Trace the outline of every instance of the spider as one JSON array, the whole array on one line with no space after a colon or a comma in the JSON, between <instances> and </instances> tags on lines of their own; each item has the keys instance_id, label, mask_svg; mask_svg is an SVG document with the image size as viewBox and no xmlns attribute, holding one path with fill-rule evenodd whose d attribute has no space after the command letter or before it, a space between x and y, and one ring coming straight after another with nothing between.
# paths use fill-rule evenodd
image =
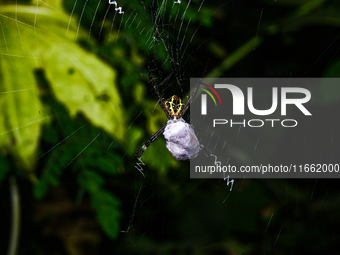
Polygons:
<instances>
[{"instance_id":1,"label":"spider","mask_svg":"<svg viewBox=\"0 0 340 255\"><path fill-rule=\"evenodd\" d=\"M136 167L139 172L144 176L143 170L140 165L140 164L144 165L140 158L144 151L163 133L166 140L166 146L176 160L188 160L197 157L201 149L206 157L213 156L216 160L212 163L216 165L222 163L217 160L217 156L213 154L210 150L201 145L198 140L191 125L185 122L183 118L184 115L189 108L191 103L195 96L200 85L198 82L185 105L182 103L181 98L175 95L165 101L161 97L151 75L150 66L148 66L149 70L149 79L153 86L154 91L160 105L168 119L167 123L156 132L141 148L135 155L140 162ZM224 181L227 181L227 185L231 184L230 192L232 189L234 180L229 178L229 174L227 177L223 177Z\"/></svg>"},{"instance_id":2,"label":"spider","mask_svg":"<svg viewBox=\"0 0 340 255\"><path fill-rule=\"evenodd\" d=\"M188 160L192 158L196 158L198 154L203 147L199 142L197 137L194 132L192 126L186 122L183 118L184 115L189 108L192 100L195 96L199 86L199 82L191 93L187 102L183 105L181 98L175 95L165 101L164 102L153 80L150 70L150 65L149 67L149 79L153 86L153 89L158 100L158 103L163 110L166 115L168 119L167 123L156 132L140 149L135 155L138 160L145 150L162 134L166 140L166 146L176 160Z\"/></svg>"}]
</instances>

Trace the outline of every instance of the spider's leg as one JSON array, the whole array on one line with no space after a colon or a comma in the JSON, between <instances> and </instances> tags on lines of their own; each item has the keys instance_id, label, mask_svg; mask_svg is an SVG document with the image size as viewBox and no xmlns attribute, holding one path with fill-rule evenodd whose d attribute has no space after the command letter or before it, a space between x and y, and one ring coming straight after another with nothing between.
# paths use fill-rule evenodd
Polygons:
<instances>
[{"instance_id":1,"label":"spider's leg","mask_svg":"<svg viewBox=\"0 0 340 255\"><path fill-rule=\"evenodd\" d=\"M209 60L206 65L205 69L202 75L202 77L199 83L198 81L196 86L190 95L188 100L184 106L184 108L183 108L181 116L183 116L188 109L189 109L191 102L195 97L197 93L197 91L200 85L200 82L202 82L202 80L207 70L208 64L210 60Z\"/></svg>"},{"instance_id":2,"label":"spider's leg","mask_svg":"<svg viewBox=\"0 0 340 255\"><path fill-rule=\"evenodd\" d=\"M141 148L135 155L136 158L139 159L143 153L151 144L152 143L162 134L163 134L164 130L167 125L166 123L165 125L154 134Z\"/></svg>"},{"instance_id":3,"label":"spider's leg","mask_svg":"<svg viewBox=\"0 0 340 255\"><path fill-rule=\"evenodd\" d=\"M201 145L201 150L205 157L208 158L209 158L212 153L212 151L201 144L200 147Z\"/></svg>"},{"instance_id":4,"label":"spider's leg","mask_svg":"<svg viewBox=\"0 0 340 255\"><path fill-rule=\"evenodd\" d=\"M191 103L191 102L195 97L197 93L198 89L200 85L200 82L197 82L197 84L190 95L188 100L184 106L182 111L181 115L182 117L189 108Z\"/></svg>"},{"instance_id":5,"label":"spider's leg","mask_svg":"<svg viewBox=\"0 0 340 255\"><path fill-rule=\"evenodd\" d=\"M172 118L169 113L165 105L163 100L162 99L158 90L156 84L155 84L151 74L150 67L150 62L148 65L149 75L149 79L153 86L154 91L156 96L158 100L158 103L161 107L165 113L166 115L169 120L172 119Z\"/></svg>"}]
</instances>

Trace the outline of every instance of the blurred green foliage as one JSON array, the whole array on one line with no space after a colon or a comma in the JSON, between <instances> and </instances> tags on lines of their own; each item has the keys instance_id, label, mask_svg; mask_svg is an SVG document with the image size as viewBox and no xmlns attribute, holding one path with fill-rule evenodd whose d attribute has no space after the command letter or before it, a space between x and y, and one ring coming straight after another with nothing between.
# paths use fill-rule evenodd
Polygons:
<instances>
[{"instance_id":1,"label":"blurred green foliage","mask_svg":"<svg viewBox=\"0 0 340 255\"><path fill-rule=\"evenodd\" d=\"M73 201L75 207L89 203L95 212L95 217L108 239L103 238L101 252L114 252L123 254L173 254L177 252L201 254L280 254L303 253L320 254L316 244L326 253L339 238L338 231L333 230L338 226L338 188L322 180L318 191L312 201L309 196L314 190L314 181L262 181L238 180L231 194L223 181L188 180L188 163L175 161L165 147L165 139L158 139L143 155L146 178L140 183L140 174L135 168L134 154L150 136L166 123L166 118L154 97L148 77L148 64L156 84L165 98L177 93L183 97L189 91L188 78L201 76L206 66L208 70L205 76L221 77L226 76L260 77L271 76L324 76L337 77L339 72L336 38L339 25L339 2L315 0L309 1L263 1L259 4L252 1L222 3L215 1L206 2L200 7L201 1L195 1L188 7L168 1L130 1L122 6L127 15L118 15L107 1L0 1L0 64L0 170L0 185L10 173L22 177L23 204L32 206L31 211L38 215L35 205L49 200L54 187L68 191L65 196ZM283 133L277 133L270 138L267 130L262 129L248 135L246 140L238 139L235 133L225 134L232 157L239 162L259 162L264 158L278 158L288 151ZM313 102L321 113L325 106L339 104L338 88L334 85L334 93L326 93L321 86L314 88L313 93L324 94L322 102ZM32 229L45 233L36 223L59 213L56 209L38 219L26 212L24 220ZM31 229L25 228L22 243L24 247L43 246L47 238L42 235L38 241L30 236ZM80 254L67 246L65 242L52 247L43 247L43 255L55 248L57 254ZM247 144L255 144L257 136L266 137L268 141L254 153ZM185 10L186 14L173 23L164 22ZM182 53L187 49L186 54L178 54L178 37L183 39ZM128 223L132 231L126 235L118 234ZM7 246L6 237L1 239L0 248ZM174 75L166 83L162 83L171 71ZM32 187L25 182L28 176L32 181ZM41 201L29 200L31 190L34 198ZM334 120L333 131L339 128ZM74 236L87 231L80 229ZM141 34L141 27L149 32ZM329 223L317 224L327 219ZM76 218L85 218L83 213ZM140 195L140 184L144 191Z\"/></svg>"}]
</instances>

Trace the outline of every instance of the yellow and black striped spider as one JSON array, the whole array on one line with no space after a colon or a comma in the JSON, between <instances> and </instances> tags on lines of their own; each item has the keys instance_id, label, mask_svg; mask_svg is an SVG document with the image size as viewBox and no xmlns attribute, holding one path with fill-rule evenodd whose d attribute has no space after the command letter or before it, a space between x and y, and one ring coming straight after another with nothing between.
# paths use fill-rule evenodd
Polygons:
<instances>
[{"instance_id":1,"label":"yellow and black striped spider","mask_svg":"<svg viewBox=\"0 0 340 255\"><path fill-rule=\"evenodd\" d=\"M188 101L184 105L178 96L174 95L166 101L163 101L155 84L151 75L150 68L149 66L149 78L156 96L159 104L168 118L167 123L154 134L141 148L135 155L140 162L135 166L140 173L144 176L143 170L141 165L144 165L140 158L144 151L163 133L164 137L166 140L166 146L176 160L189 160L196 157L202 149L203 154L208 158L212 156L215 160L211 162L217 166L222 163L217 160L217 156L213 154L210 150L201 145L198 140L191 125L185 122L183 118L184 115L189 108L192 101L195 97L200 84L199 81L190 95ZM231 191L233 186L234 180L230 180L229 174L227 177L222 177L226 181L228 186L231 182Z\"/></svg>"},{"instance_id":2,"label":"yellow and black striped spider","mask_svg":"<svg viewBox=\"0 0 340 255\"><path fill-rule=\"evenodd\" d=\"M183 118L184 115L189 108L192 100L193 100L198 90L199 84L196 86L190 95L188 101L183 105L181 98L175 95L165 101L161 97L157 88L153 80L149 66L149 79L153 86L153 89L158 101L158 103L163 110L166 115L168 119L167 123L154 134L141 148L135 155L139 159L145 150L162 134L166 140L166 146L176 160L188 160L192 158L196 158L199 152L203 147L199 142L197 137L194 132L192 126L186 122Z\"/></svg>"}]
</instances>

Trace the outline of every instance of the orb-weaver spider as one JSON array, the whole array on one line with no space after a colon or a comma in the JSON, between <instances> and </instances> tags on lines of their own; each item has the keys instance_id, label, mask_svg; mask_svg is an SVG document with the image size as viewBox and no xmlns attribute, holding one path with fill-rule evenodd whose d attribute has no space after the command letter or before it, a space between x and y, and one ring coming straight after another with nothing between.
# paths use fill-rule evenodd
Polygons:
<instances>
[{"instance_id":1,"label":"orb-weaver spider","mask_svg":"<svg viewBox=\"0 0 340 255\"><path fill-rule=\"evenodd\" d=\"M199 142L197 137L191 125L185 122L183 118L184 115L189 108L191 103L195 96L199 86L199 82L192 92L189 97L188 101L184 104L182 103L181 98L175 95L165 101L164 102L153 80L149 66L149 79L152 84L155 94L158 100L158 103L163 110L166 115L168 119L167 123L154 134L141 148L135 155L139 159L145 150L162 134L163 134L166 140L166 146L176 160L188 160L192 158L196 158L199 152L203 147Z\"/></svg>"},{"instance_id":2,"label":"orb-weaver spider","mask_svg":"<svg viewBox=\"0 0 340 255\"><path fill-rule=\"evenodd\" d=\"M200 144L197 137L194 132L192 126L184 121L183 117L187 110L189 109L191 102L194 98L201 83L198 82L185 105L184 105L178 96L174 95L164 102L160 95L151 75L150 68L149 66L149 78L151 82L159 104L168 118L167 123L154 134L141 148L135 155L140 162L136 167L139 172L144 176L143 170L139 164L144 164L140 158L144 151L163 133L166 140L166 146L176 160L187 160L198 157L197 156L201 149L206 157L213 156L215 160L213 162L216 166L221 164L221 162L217 160L217 156L211 153L211 151ZM230 180L229 174L227 177L222 177L226 181L228 186L231 182L230 192L232 190L234 179Z\"/></svg>"}]
</instances>

